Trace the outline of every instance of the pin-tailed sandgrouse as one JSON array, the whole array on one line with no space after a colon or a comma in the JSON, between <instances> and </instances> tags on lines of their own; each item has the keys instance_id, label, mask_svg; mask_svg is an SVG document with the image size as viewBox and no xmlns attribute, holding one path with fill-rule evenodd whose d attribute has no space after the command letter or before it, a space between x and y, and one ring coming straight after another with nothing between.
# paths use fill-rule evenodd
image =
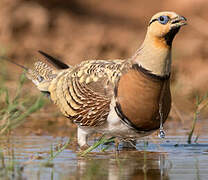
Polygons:
<instances>
[{"instance_id":1,"label":"pin-tailed sandgrouse","mask_svg":"<svg viewBox=\"0 0 208 180\"><path fill-rule=\"evenodd\" d=\"M73 67L67 65L45 53L41 52L44 56L56 66L56 69L51 67L44 63L39 61L34 64L34 69L27 69L27 77L32 80L40 91L47 93L55 104L60 108L61 112L78 126L78 144L82 147L87 145L87 137L94 132L104 133L123 138L133 137L135 138L147 135L160 128L166 120L171 107L170 80L171 64L171 54L172 42L180 27L186 24L186 19L173 12L160 12L153 16L148 25L146 36L143 43L133 57L123 60L93 60L85 61Z\"/></svg>"}]
</instances>

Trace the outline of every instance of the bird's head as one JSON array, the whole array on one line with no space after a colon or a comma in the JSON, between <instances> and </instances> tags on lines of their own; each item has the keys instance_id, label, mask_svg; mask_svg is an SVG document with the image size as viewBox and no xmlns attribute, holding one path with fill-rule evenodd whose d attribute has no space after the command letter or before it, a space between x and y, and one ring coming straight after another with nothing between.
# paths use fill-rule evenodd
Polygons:
<instances>
[{"instance_id":1,"label":"bird's head","mask_svg":"<svg viewBox=\"0 0 208 180\"><path fill-rule=\"evenodd\" d=\"M166 44L171 46L172 42L173 39L179 30L181 26L183 26L187 24L186 22L186 18L177 14L174 12L159 12L152 17L149 23L148 30L147 34L153 38L159 39L164 41Z\"/></svg>"}]
</instances>

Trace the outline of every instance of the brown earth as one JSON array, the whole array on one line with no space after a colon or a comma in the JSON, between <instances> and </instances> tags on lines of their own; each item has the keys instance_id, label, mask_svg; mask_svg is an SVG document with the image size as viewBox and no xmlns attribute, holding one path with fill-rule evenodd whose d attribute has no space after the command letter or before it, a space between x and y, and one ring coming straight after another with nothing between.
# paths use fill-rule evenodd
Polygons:
<instances>
[{"instance_id":1,"label":"brown earth","mask_svg":"<svg viewBox=\"0 0 208 180\"><path fill-rule=\"evenodd\" d=\"M208 86L208 30L208 0L163 0L159 1L147 0L143 1L133 0L110 0L106 1L96 0L71 0L67 1L53 0L48 1L38 0L0 0L0 52L7 55L17 62L29 66L35 59L40 57L37 53L38 50L43 50L63 60L67 63L74 65L86 59L101 59L124 58L130 57L141 44L145 34L147 25L149 20L154 13L165 10L174 11L184 16L188 19L188 26L182 29L175 39L173 46L173 64L172 83L173 105L170 120L180 119L184 126L190 127L190 123L183 123L188 120L192 120L196 95L203 95L207 92ZM42 110L31 117L31 119L35 119L39 116L45 124L41 126L38 120L34 120L34 124L30 125L31 122L27 122L28 126L34 127L38 131L37 125L43 131L43 126L46 128L48 123L63 124L63 128L66 123L66 119L59 115L51 119L50 113L58 110L54 110L55 106L49 105ZM13 65L7 64L3 64L7 70L6 77L14 84L21 71ZM31 88L31 82L25 86L26 93L39 93L35 88ZM10 87L16 87L10 83Z\"/></svg>"}]
</instances>

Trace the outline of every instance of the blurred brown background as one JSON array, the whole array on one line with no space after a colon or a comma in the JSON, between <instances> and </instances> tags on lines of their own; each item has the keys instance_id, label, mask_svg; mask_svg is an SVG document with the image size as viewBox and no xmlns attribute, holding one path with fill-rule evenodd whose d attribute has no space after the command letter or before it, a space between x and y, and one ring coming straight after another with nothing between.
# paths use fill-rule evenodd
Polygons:
<instances>
[{"instance_id":1,"label":"blurred brown background","mask_svg":"<svg viewBox=\"0 0 208 180\"><path fill-rule=\"evenodd\" d=\"M41 57L35 52L42 50L61 59L67 63L74 65L85 59L101 59L124 58L132 56L143 40L146 32L146 28L151 16L159 11L174 11L179 14L185 16L188 20L188 26L182 28L180 32L175 39L173 46L173 55L172 90L174 107L170 117L175 118L189 119L194 111L195 95L204 95L208 89L208 5L208 0L162 0L158 1L150 0L141 1L137 0L65 0L0 0L0 53L7 55L17 62L28 65L36 59ZM21 71L13 65L9 65L9 69L10 73L19 75ZM15 80L15 77L10 78Z\"/></svg>"}]
</instances>

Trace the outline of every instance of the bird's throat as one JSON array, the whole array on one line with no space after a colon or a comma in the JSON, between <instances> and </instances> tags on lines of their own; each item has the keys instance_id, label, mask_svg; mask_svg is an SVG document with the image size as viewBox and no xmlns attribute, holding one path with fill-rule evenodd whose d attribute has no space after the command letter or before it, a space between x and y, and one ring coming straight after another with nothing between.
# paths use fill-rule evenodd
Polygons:
<instances>
[{"instance_id":1,"label":"bird's throat","mask_svg":"<svg viewBox=\"0 0 208 180\"><path fill-rule=\"evenodd\" d=\"M149 37L147 36L144 41L144 42L141 47L132 58L133 61L154 74L160 76L165 76L170 74L171 68L171 46L169 46L166 42L165 38L161 38Z\"/></svg>"}]
</instances>

